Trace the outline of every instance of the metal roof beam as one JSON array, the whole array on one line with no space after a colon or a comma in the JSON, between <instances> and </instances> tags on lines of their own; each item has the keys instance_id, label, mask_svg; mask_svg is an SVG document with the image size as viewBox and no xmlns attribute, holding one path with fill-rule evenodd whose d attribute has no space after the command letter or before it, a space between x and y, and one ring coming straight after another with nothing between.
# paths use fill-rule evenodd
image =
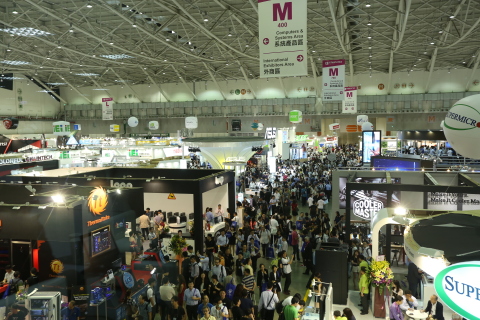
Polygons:
<instances>
[{"instance_id":1,"label":"metal roof beam","mask_svg":"<svg viewBox=\"0 0 480 320\"><path fill-rule=\"evenodd\" d=\"M57 98L62 102L66 104L67 104L67 101L61 97L49 87L44 83L36 77L32 76L31 78L32 78L39 83L42 87L53 95Z\"/></svg>"},{"instance_id":2,"label":"metal roof beam","mask_svg":"<svg viewBox=\"0 0 480 320\"><path fill-rule=\"evenodd\" d=\"M278 79L280 80L280 84L285 95L285 98L288 98L288 93L284 85L283 80L280 76Z\"/></svg>"},{"instance_id":3,"label":"metal roof beam","mask_svg":"<svg viewBox=\"0 0 480 320\"><path fill-rule=\"evenodd\" d=\"M121 83L125 84L137 97L140 101L140 102L144 102L143 101L140 95L129 85L127 81L126 81L121 77L120 76L113 68L109 68L116 76L120 81L121 79Z\"/></svg>"},{"instance_id":4,"label":"metal roof beam","mask_svg":"<svg viewBox=\"0 0 480 320\"><path fill-rule=\"evenodd\" d=\"M95 79L89 76L87 77L92 80L92 82L98 87L96 88L103 89L104 89ZM109 92L108 90L104 90L107 95L109 98L113 98L113 97Z\"/></svg>"},{"instance_id":5,"label":"metal roof beam","mask_svg":"<svg viewBox=\"0 0 480 320\"><path fill-rule=\"evenodd\" d=\"M254 98L255 100L256 98L256 94L246 73L242 65L239 63L240 67L239 65L241 71L248 86L251 91Z\"/></svg>"},{"instance_id":6,"label":"metal roof beam","mask_svg":"<svg viewBox=\"0 0 480 320\"><path fill-rule=\"evenodd\" d=\"M159 84L154 81L154 80L150 75L143 67L139 66L141 70L145 73L150 82L156 86L157 86L161 94L165 98L166 102L170 102L169 101L164 91Z\"/></svg>"},{"instance_id":7,"label":"metal roof beam","mask_svg":"<svg viewBox=\"0 0 480 320\"><path fill-rule=\"evenodd\" d=\"M440 184L436 181L437 180L433 178L430 173L425 173L424 176L424 180L426 185L438 185Z\"/></svg>"},{"instance_id":8,"label":"metal roof beam","mask_svg":"<svg viewBox=\"0 0 480 320\"><path fill-rule=\"evenodd\" d=\"M221 94L223 98L223 100L226 100L226 98L221 88L214 75L211 71L207 64L204 61L203 63L212 80L215 84L216 85L218 90Z\"/></svg>"},{"instance_id":9,"label":"metal roof beam","mask_svg":"<svg viewBox=\"0 0 480 320\"><path fill-rule=\"evenodd\" d=\"M475 187L479 187L480 185L480 183L479 183L475 181L469 176L463 173L459 173L458 176L459 182L462 182L467 186Z\"/></svg>"},{"instance_id":10,"label":"metal roof beam","mask_svg":"<svg viewBox=\"0 0 480 320\"><path fill-rule=\"evenodd\" d=\"M198 100L197 96L196 95L191 89L175 67L174 65L171 65L172 68L180 79L182 83L183 83L185 87L192 95L194 99L194 100Z\"/></svg>"},{"instance_id":11,"label":"metal roof beam","mask_svg":"<svg viewBox=\"0 0 480 320\"><path fill-rule=\"evenodd\" d=\"M64 77L60 75L56 72L54 73L63 81L73 90L76 92L88 102L91 104L93 104L92 100L91 100L88 98L82 93L74 86L67 81Z\"/></svg>"}]
</instances>

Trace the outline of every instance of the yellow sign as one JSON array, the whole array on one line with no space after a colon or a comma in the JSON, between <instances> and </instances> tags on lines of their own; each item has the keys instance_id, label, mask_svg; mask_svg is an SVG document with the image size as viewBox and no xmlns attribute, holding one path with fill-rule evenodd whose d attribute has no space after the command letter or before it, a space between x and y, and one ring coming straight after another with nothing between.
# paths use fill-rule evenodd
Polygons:
<instances>
[{"instance_id":1,"label":"yellow sign","mask_svg":"<svg viewBox=\"0 0 480 320\"><path fill-rule=\"evenodd\" d=\"M50 265L52 272L58 274L62 273L64 269L64 265L63 264L60 260L56 259L55 259L51 261Z\"/></svg>"},{"instance_id":2,"label":"yellow sign","mask_svg":"<svg viewBox=\"0 0 480 320\"><path fill-rule=\"evenodd\" d=\"M168 197L169 200L176 200L176 198L174 194L172 193L170 193Z\"/></svg>"},{"instance_id":3,"label":"yellow sign","mask_svg":"<svg viewBox=\"0 0 480 320\"><path fill-rule=\"evenodd\" d=\"M89 196L88 199L88 206L91 212L95 215L101 215L101 213L105 211L108 203L108 197L107 193L105 189L101 187L96 187L95 189L91 191Z\"/></svg>"}]
</instances>

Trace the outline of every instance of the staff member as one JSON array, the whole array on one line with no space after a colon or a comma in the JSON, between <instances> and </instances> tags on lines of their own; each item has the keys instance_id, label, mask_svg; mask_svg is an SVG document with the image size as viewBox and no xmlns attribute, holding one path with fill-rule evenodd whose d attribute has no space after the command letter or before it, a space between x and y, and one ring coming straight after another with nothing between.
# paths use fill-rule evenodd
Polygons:
<instances>
[{"instance_id":1,"label":"staff member","mask_svg":"<svg viewBox=\"0 0 480 320\"><path fill-rule=\"evenodd\" d=\"M361 273L361 275L359 283L360 292L362 309L361 311L361 315L369 314L368 313L368 302L369 286L369 282L366 273L366 269L365 267L361 267L360 275Z\"/></svg>"},{"instance_id":2,"label":"staff member","mask_svg":"<svg viewBox=\"0 0 480 320\"><path fill-rule=\"evenodd\" d=\"M194 284L192 280L188 284L188 288L184 293L184 300L186 303L186 308L188 319L189 320L195 320L197 316L198 301L201 300L200 290L194 288Z\"/></svg>"}]
</instances>

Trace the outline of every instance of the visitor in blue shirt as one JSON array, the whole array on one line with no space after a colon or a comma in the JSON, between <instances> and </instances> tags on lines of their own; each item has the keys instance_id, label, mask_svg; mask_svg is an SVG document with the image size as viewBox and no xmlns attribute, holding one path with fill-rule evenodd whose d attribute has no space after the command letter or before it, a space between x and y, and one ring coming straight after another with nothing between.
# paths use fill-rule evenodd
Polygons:
<instances>
[{"instance_id":1,"label":"visitor in blue shirt","mask_svg":"<svg viewBox=\"0 0 480 320\"><path fill-rule=\"evenodd\" d=\"M80 310L79 308L75 306L75 301L70 301L67 308L64 308L61 312L62 319L67 320L79 320L80 314Z\"/></svg>"}]
</instances>

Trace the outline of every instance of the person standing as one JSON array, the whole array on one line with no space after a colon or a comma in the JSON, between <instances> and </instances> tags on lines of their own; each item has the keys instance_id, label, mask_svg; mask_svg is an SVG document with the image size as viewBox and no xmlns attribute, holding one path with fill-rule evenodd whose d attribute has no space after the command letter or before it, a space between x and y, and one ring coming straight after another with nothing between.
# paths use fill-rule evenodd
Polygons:
<instances>
[{"instance_id":1,"label":"person standing","mask_svg":"<svg viewBox=\"0 0 480 320\"><path fill-rule=\"evenodd\" d=\"M184 300L186 303L186 309L188 317L188 320L195 320L197 317L197 313L198 303L201 298L200 292L199 290L194 288L194 284L192 280L188 284L188 288L184 293Z\"/></svg>"},{"instance_id":2,"label":"person standing","mask_svg":"<svg viewBox=\"0 0 480 320\"><path fill-rule=\"evenodd\" d=\"M80 310L79 308L75 306L75 300L74 302L73 300L68 303L68 307L61 310L61 313L62 319L71 320L79 320L80 314ZM20 320L23 318L16 316L15 317L14 311L19 309L21 313L23 311L18 307L19 306L15 304L13 305L12 306L12 312L8 315L12 314L12 317L8 316L7 315L7 319L12 320ZM23 316L24 320L25 316Z\"/></svg>"},{"instance_id":3,"label":"person standing","mask_svg":"<svg viewBox=\"0 0 480 320\"><path fill-rule=\"evenodd\" d=\"M260 242L261 244L263 257L266 258L267 252L267 248L270 241L271 234L270 231L265 228L265 226L262 226L260 230Z\"/></svg>"},{"instance_id":4,"label":"person standing","mask_svg":"<svg viewBox=\"0 0 480 320\"><path fill-rule=\"evenodd\" d=\"M163 228L162 229L162 225L164 218L163 214L161 210L158 210L156 213L155 217L153 218L155 225L155 232L157 236L158 238L160 234L160 233Z\"/></svg>"},{"instance_id":5,"label":"person standing","mask_svg":"<svg viewBox=\"0 0 480 320\"><path fill-rule=\"evenodd\" d=\"M150 219L146 211L139 218L140 223L140 227L142 231L142 233L144 240L147 240L148 238L148 232L150 225Z\"/></svg>"},{"instance_id":6,"label":"person standing","mask_svg":"<svg viewBox=\"0 0 480 320\"><path fill-rule=\"evenodd\" d=\"M138 300L138 304L137 312L134 317L135 318L141 317L142 320L153 320L152 317L152 311L151 304L148 302L147 298L143 295L139 295Z\"/></svg>"},{"instance_id":7,"label":"person standing","mask_svg":"<svg viewBox=\"0 0 480 320\"><path fill-rule=\"evenodd\" d=\"M220 235L217 238L216 245L217 243L217 245L223 253L224 253L226 249L227 249L229 244L228 239L226 236L225 231L226 230L222 230Z\"/></svg>"},{"instance_id":8,"label":"person standing","mask_svg":"<svg viewBox=\"0 0 480 320\"><path fill-rule=\"evenodd\" d=\"M304 249L303 256L306 269L304 274L309 275L310 271L313 270L313 247L309 237L305 237Z\"/></svg>"},{"instance_id":9,"label":"person standing","mask_svg":"<svg viewBox=\"0 0 480 320\"><path fill-rule=\"evenodd\" d=\"M360 291L361 303L362 307L361 314L362 315L368 314L368 302L369 286L369 282L366 273L367 269L365 267L361 267L360 271L361 277L360 275L359 287Z\"/></svg>"},{"instance_id":10,"label":"person standing","mask_svg":"<svg viewBox=\"0 0 480 320\"><path fill-rule=\"evenodd\" d=\"M283 312L285 320L299 320L298 311L297 306L298 308L299 303L299 299L297 297L293 297L291 301L291 305L288 305L284 307Z\"/></svg>"},{"instance_id":11,"label":"person standing","mask_svg":"<svg viewBox=\"0 0 480 320\"><path fill-rule=\"evenodd\" d=\"M407 279L409 284L409 289L412 293L412 295L416 297L417 295L417 291L422 278L423 271L416 266L413 262L410 262L408 269Z\"/></svg>"},{"instance_id":12,"label":"person standing","mask_svg":"<svg viewBox=\"0 0 480 320\"><path fill-rule=\"evenodd\" d=\"M155 293L156 281L154 278L150 278L148 281L147 292L147 298L149 302L151 307L151 312L153 313L153 317L155 315L156 311L156 297Z\"/></svg>"},{"instance_id":13,"label":"person standing","mask_svg":"<svg viewBox=\"0 0 480 320\"><path fill-rule=\"evenodd\" d=\"M162 282L162 286L159 287L160 300L161 320L166 320L168 314L170 314L170 310L172 306L171 301L174 296L175 296L175 292L174 288L170 285L170 282L168 276L163 278Z\"/></svg>"},{"instance_id":14,"label":"person standing","mask_svg":"<svg viewBox=\"0 0 480 320\"><path fill-rule=\"evenodd\" d=\"M295 258L298 262L300 260L299 249L299 237L296 226L294 225L292 226L291 239L291 245L293 248L293 252L294 260Z\"/></svg>"},{"instance_id":15,"label":"person standing","mask_svg":"<svg viewBox=\"0 0 480 320\"><path fill-rule=\"evenodd\" d=\"M282 255L281 262L283 270L283 275L284 273L285 277L284 293L288 295L290 294L289 288L291 284L291 275L292 271L291 264L294 258L293 254L291 258L287 257L287 252L283 250Z\"/></svg>"},{"instance_id":16,"label":"person standing","mask_svg":"<svg viewBox=\"0 0 480 320\"><path fill-rule=\"evenodd\" d=\"M262 292L260 296L258 307L259 313L262 309L266 310L264 312L263 320L272 320L274 319L274 315L276 303L278 303L279 299L276 293L272 290L273 288L273 283L268 281L267 290Z\"/></svg>"},{"instance_id":17,"label":"person standing","mask_svg":"<svg viewBox=\"0 0 480 320\"><path fill-rule=\"evenodd\" d=\"M173 296L171 300L171 303L172 307L169 312L169 315L168 320L186 320L186 315L185 311L179 302L179 297L177 296Z\"/></svg>"},{"instance_id":18,"label":"person standing","mask_svg":"<svg viewBox=\"0 0 480 320\"><path fill-rule=\"evenodd\" d=\"M13 268L11 265L7 265L5 268L5 274L4 279L2 283L2 284L6 284L10 283L11 279L12 281L14 277L14 273Z\"/></svg>"}]
</instances>

